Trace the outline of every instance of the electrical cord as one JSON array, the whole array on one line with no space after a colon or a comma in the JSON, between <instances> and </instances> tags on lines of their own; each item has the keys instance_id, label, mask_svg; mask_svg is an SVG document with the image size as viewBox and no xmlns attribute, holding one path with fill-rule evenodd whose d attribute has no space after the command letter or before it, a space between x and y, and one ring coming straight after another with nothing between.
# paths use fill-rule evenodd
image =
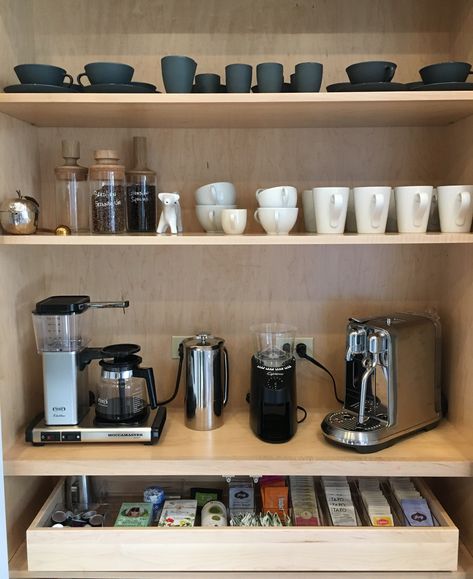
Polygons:
<instances>
[{"instance_id":1,"label":"electrical cord","mask_svg":"<svg viewBox=\"0 0 473 579\"><path fill-rule=\"evenodd\" d=\"M329 375L332 381L333 385L334 395L336 399L339 403L343 404L343 400L340 399L337 393L336 382L334 377L330 371L322 364L312 357L307 354L307 348L306 344L302 343L298 343L296 346L296 352L299 357L307 360L315 365L321 369Z\"/></svg>"},{"instance_id":2,"label":"electrical cord","mask_svg":"<svg viewBox=\"0 0 473 579\"><path fill-rule=\"evenodd\" d=\"M171 397L166 400L157 402L157 406L163 406L173 401L176 397L178 393L181 377L183 361L184 354L183 351L183 344L181 343L178 350L179 356L179 362L178 371L177 375L175 388L173 393Z\"/></svg>"}]
</instances>

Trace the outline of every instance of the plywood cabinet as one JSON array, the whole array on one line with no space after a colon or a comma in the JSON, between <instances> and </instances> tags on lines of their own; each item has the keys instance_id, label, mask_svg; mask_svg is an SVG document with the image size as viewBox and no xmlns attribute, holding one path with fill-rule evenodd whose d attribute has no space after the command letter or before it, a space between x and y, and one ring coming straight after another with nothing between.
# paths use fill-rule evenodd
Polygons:
<instances>
[{"instance_id":1,"label":"plywood cabinet","mask_svg":"<svg viewBox=\"0 0 473 579\"><path fill-rule=\"evenodd\" d=\"M167 468L180 475L283 472L321 474L421 475L435 477L432 485L460 531L460 540L473 550L472 508L466 502L473 474L471 362L473 315L472 235L385 236L377 239L354 235L329 238L304 234L301 215L294 236L274 239L264 236L250 216L248 234L238 239L203 235L194 214L193 189L205 183L229 179L237 185L239 206L256 209L255 189L287 182L300 190L317 185L449 184L473 182L473 92L430 93L205 96L191 95L74 95L0 95L0 200L18 189L41 200L43 230L54 226L54 166L60 162L60 139L71 138L81 140L83 164L90 166L95 148L117 148L125 164L130 165L132 135L148 136L150 166L157 171L160 190L181 191L186 235L179 239L135 236L55 238L46 232L34 237L0 237L1 304L0 309L0 407L2 415L7 517L10 556L20 549L11 566L16 577L34 577L24 567L25 532L59 475L81 473L115 476L127 469L158 477ZM21 62L42 62L60 65L76 76L87 62L106 60L129 62L136 68L135 79L156 83L161 90L160 57L169 53L189 54L198 61L198 72L224 73L225 63L282 61L288 76L297 62L316 59L325 65L324 85L345 80L344 67L355 61L381 58L398 62L397 81L416 81L420 66L447 59L473 61L473 2L469 0L310 0L79 0L73 4L56 0L0 0L0 85L14 84L13 66ZM151 449L129 447L31 448L22 441L25 424L42 409L41 362L35 351L30 312L35 302L47 295L84 292L97 299L126 297L132 304L125 317L104 311L94 318L91 333L97 345L126 340L141 344L145 364L155 367L160 398L172 392L177 362L170 357L171 335L186 335L205 328L225 338L232 358L230 403L223 428L212 433L188 434L183 424L181 395L173 404L163 443ZM443 321L444 357L444 387L449 399L449 416L438 429L412 438L368 458L327 446L318 429L321 415L335 406L329 382L313 368L298 362L299 400L310 411L293 442L277 448L258 442L249 431L245 395L248 389L251 323L268 320L291 321L305 336L313 336L318 357L333 370L342 391L345 321L350 315L434 309Z\"/></svg>"}]
</instances>

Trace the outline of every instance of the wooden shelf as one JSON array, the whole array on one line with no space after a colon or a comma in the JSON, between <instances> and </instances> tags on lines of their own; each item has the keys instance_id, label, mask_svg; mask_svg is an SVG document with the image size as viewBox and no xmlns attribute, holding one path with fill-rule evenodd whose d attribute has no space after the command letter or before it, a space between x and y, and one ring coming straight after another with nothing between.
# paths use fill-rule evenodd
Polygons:
<instances>
[{"instance_id":1,"label":"wooden shelf","mask_svg":"<svg viewBox=\"0 0 473 579\"><path fill-rule=\"evenodd\" d=\"M10 579L116 579L171 579L177 577L184 579L197 578L208 579L210 572L142 572L138 571L128 572L89 572L85 571L75 572L40 572L28 571L26 546L24 542L10 561ZM457 572L399 572L392 573L386 572L382 573L383 577L399 579L467 579L473 572L473 558L461 542L459 548L459 560ZM334 579L341 576L341 572L306 572L288 573L278 572L277 576L296 579L307 579L312 578L317 579ZM261 579L261 573L241 572L218 572L218 577L233 579ZM342 574L352 579L361 579L380 578L381 574L377 572L352 572Z\"/></svg>"},{"instance_id":2,"label":"wooden shelf","mask_svg":"<svg viewBox=\"0 0 473 579\"><path fill-rule=\"evenodd\" d=\"M285 235L249 234L235 236L222 234L193 233L180 235L132 234L114 235L82 235L58 236L50 234L39 233L34 235L0 235L0 245L93 246L93 245L104 246L257 246L279 245L288 246L317 245L406 245L473 244L473 235L469 233L462 234L438 233L414 234L405 234L389 233L382 235L356 234L330 235L304 233Z\"/></svg>"},{"instance_id":3,"label":"wooden shelf","mask_svg":"<svg viewBox=\"0 0 473 579\"><path fill-rule=\"evenodd\" d=\"M270 128L349 127L376 126L443 126L473 115L473 91L429 92L407 92L263 94L214 94L210 95L178 94L0 94L0 112L40 127L61 127L206 128Z\"/></svg>"},{"instance_id":4,"label":"wooden shelf","mask_svg":"<svg viewBox=\"0 0 473 579\"><path fill-rule=\"evenodd\" d=\"M34 447L20 439L4 454L4 470L6 476L53 476L82 474L107 476L140 474L153 476L164 475L254 475L273 474L296 475L341 475L426 476L463 477L472 476L472 450L452 425L445 421L431 431L412 436L387 449L374 454L362 455L350 450L338 448L325 440L320 429L320 423L325 413L309 411L308 421L300 426L296 435L290 442L281 445L264 443L255 437L250 428L247 408L226 413L225 423L220 429L206 432L193 431L185 427L183 410L169 409L167 421L161 441L152 447L134 443L65 445Z\"/></svg>"}]
</instances>

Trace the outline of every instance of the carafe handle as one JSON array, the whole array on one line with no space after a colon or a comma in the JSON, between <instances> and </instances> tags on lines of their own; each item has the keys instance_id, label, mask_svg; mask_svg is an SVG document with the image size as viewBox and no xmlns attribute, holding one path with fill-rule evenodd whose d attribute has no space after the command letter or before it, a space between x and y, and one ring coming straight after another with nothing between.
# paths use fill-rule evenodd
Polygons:
<instances>
[{"instance_id":1,"label":"carafe handle","mask_svg":"<svg viewBox=\"0 0 473 579\"><path fill-rule=\"evenodd\" d=\"M139 377L144 378L146 382L149 400L150 405L151 409L157 409L157 397L156 392L154 375L153 368L142 368L138 367L133 369L133 377Z\"/></svg>"},{"instance_id":2,"label":"carafe handle","mask_svg":"<svg viewBox=\"0 0 473 579\"><path fill-rule=\"evenodd\" d=\"M226 406L228 401L229 389L229 362L227 348L223 347L224 372L225 373L224 384L224 390L223 405Z\"/></svg>"}]
</instances>

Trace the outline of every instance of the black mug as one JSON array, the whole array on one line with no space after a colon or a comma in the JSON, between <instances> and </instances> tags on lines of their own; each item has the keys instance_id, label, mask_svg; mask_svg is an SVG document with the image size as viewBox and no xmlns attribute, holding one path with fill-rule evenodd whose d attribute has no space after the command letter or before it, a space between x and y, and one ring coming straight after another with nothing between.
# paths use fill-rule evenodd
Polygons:
<instances>
[{"instance_id":1,"label":"black mug","mask_svg":"<svg viewBox=\"0 0 473 579\"><path fill-rule=\"evenodd\" d=\"M97 62L93 63L90 63L84 66L85 72L78 75L77 80L80 85L84 86L80 80L85 76L87 76L91 84L127 84L131 81L134 72L134 68L127 64L110 62Z\"/></svg>"},{"instance_id":2,"label":"black mug","mask_svg":"<svg viewBox=\"0 0 473 579\"><path fill-rule=\"evenodd\" d=\"M283 83L283 65L279 63L267 62L265 63L257 64L257 84L259 93L277 93L282 91Z\"/></svg>"},{"instance_id":3,"label":"black mug","mask_svg":"<svg viewBox=\"0 0 473 579\"><path fill-rule=\"evenodd\" d=\"M225 66L227 92L232 93L249 93L251 89L252 73L252 65L236 63Z\"/></svg>"},{"instance_id":4,"label":"black mug","mask_svg":"<svg viewBox=\"0 0 473 579\"><path fill-rule=\"evenodd\" d=\"M66 73L66 70L52 65L38 64L22 64L14 67L15 72L21 84L39 84L59 86L63 86L63 84L69 87L73 84L74 80L72 76ZM64 82L65 78L69 79L69 83Z\"/></svg>"},{"instance_id":5,"label":"black mug","mask_svg":"<svg viewBox=\"0 0 473 579\"><path fill-rule=\"evenodd\" d=\"M195 92L202 93L216 93L220 92L220 78L219 74L207 73L195 75Z\"/></svg>"},{"instance_id":6,"label":"black mug","mask_svg":"<svg viewBox=\"0 0 473 579\"><path fill-rule=\"evenodd\" d=\"M161 58L162 75L166 93L191 93L197 64L192 58L185 56L172 55Z\"/></svg>"},{"instance_id":7,"label":"black mug","mask_svg":"<svg viewBox=\"0 0 473 579\"><path fill-rule=\"evenodd\" d=\"M296 92L319 92L321 87L323 72L323 65L316 62L304 62L296 65L294 74L295 86L294 88ZM291 76L291 84L293 84L292 75Z\"/></svg>"},{"instance_id":8,"label":"black mug","mask_svg":"<svg viewBox=\"0 0 473 579\"><path fill-rule=\"evenodd\" d=\"M452 82L457 82L461 83L466 82L469 75L473 74L472 69L472 65L469 63L452 61L434 64L424 67L419 71L424 84L428 84Z\"/></svg>"}]
</instances>

